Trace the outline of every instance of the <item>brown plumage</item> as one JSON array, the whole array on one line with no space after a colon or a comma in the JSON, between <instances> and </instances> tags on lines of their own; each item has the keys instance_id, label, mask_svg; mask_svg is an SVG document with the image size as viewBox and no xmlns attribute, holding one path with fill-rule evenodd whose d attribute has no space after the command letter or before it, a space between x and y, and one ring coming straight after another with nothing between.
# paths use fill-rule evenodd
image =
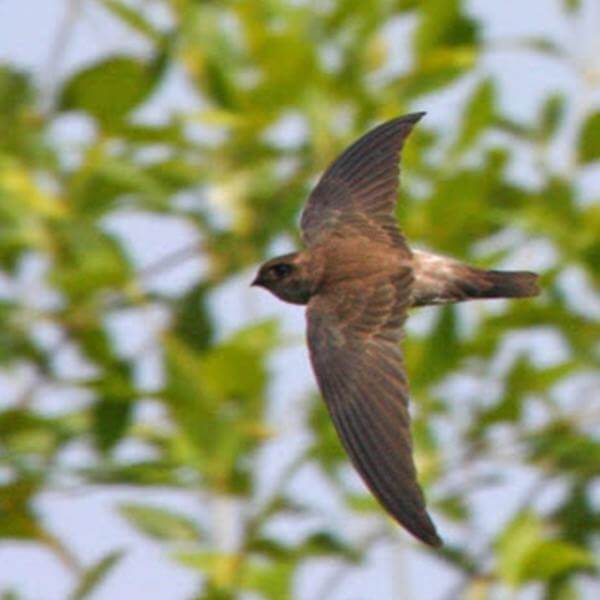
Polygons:
<instances>
[{"instance_id":1,"label":"brown plumage","mask_svg":"<svg viewBox=\"0 0 600 600\"><path fill-rule=\"evenodd\" d=\"M399 157L404 141L423 113L414 113L382 124L351 145L327 170L312 193L302 216L301 225L306 250L271 259L261 267L253 284L263 286L288 303L307 304L307 336L313 370L339 436L354 465L371 491L396 520L415 536L429 545L438 546L442 543L427 512L413 462L408 405L408 385L399 344L407 311L410 307L448 303L481 298L526 297L538 294L534 273L488 271L469 266L447 257L410 249L398 228L393 213L398 189Z\"/></svg>"}]
</instances>

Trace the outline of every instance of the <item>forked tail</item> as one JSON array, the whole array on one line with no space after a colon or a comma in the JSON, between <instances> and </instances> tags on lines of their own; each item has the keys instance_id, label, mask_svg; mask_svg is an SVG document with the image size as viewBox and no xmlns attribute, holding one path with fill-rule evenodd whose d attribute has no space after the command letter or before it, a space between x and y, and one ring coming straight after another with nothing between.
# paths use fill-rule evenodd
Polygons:
<instances>
[{"instance_id":1,"label":"forked tail","mask_svg":"<svg viewBox=\"0 0 600 600\"><path fill-rule=\"evenodd\" d=\"M417 306L445 304L477 299L496 298L520 298L536 296L540 291L537 283L538 277L535 273L523 271L500 271L479 269L449 258L421 251L415 251L413 256L415 276L412 305Z\"/></svg>"}]
</instances>

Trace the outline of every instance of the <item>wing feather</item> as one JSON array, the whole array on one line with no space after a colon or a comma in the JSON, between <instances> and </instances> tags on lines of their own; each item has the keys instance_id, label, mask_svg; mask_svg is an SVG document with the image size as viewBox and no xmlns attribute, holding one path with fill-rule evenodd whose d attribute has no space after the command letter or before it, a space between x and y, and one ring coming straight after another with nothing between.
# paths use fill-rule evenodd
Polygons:
<instances>
[{"instance_id":1,"label":"wing feather","mask_svg":"<svg viewBox=\"0 0 600 600\"><path fill-rule=\"evenodd\" d=\"M411 292L412 272L408 269L397 276L383 275L365 288L364 282L348 281L313 297L308 306L308 341L313 369L337 432L354 465L371 491L396 520L422 541L434 546L440 545L441 541L427 512L423 495L419 486L413 458L408 407L408 387L398 343Z\"/></svg>"},{"instance_id":2,"label":"wing feather","mask_svg":"<svg viewBox=\"0 0 600 600\"><path fill-rule=\"evenodd\" d=\"M322 240L328 235L359 235L397 246L409 251L399 231L393 214L399 182L399 157L405 140L416 123L425 113L414 113L386 122L369 132L353 144L335 160L322 177L311 195L302 215L301 226L305 243L310 245Z\"/></svg>"}]
</instances>

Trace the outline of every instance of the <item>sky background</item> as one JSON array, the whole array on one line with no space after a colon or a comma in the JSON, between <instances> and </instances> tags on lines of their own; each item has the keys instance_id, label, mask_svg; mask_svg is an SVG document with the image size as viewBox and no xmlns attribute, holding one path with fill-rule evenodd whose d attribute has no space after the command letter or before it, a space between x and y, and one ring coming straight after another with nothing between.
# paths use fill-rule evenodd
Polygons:
<instances>
[{"instance_id":1,"label":"sky background","mask_svg":"<svg viewBox=\"0 0 600 600\"><path fill-rule=\"evenodd\" d=\"M182 493L73 490L48 492L38 507L52 531L67 541L74 553L90 564L118 546L128 550L128 555L93 598L100 600L119 598L178 600L189 597L196 587L197 575L167 560L159 546L136 534L114 511L115 502L123 499L157 501L193 514L198 502ZM577 49L582 68L600 68L594 57L600 56L600 3L594 0L586 2L587 17L575 29L560 10L558 3L545 0L506 0L502 2L480 0L469 2L471 12L485 20L485 36L498 42L496 51L486 53L479 68L494 75L500 81L500 100L507 114L526 121L534 115L540 100L549 90L562 90L572 100L570 119L575 122L578 112L600 100L598 90L583 89L570 70L540 56L516 54L505 47L504 40L520 36L548 35ZM92 3L61 0L3 0L0 4L0 59L31 72L50 98L57 82L79 67L113 51L144 52L144 45ZM252 273L244 273L221 289L214 299L220 317L220 334L224 336L257 317L274 316L281 319L290 345L273 357L272 411L270 417L278 432L278 439L266 449L263 455L265 488L306 440L296 417L303 399L315 387L303 343L304 327L303 310L280 303L262 291L246 288ZM367 565L349 576L334 597L347 600L391 598L442 598L457 581L440 563L401 544L387 543L376 546ZM29 600L60 600L68 596L72 583L68 573L50 553L29 544L0 545L0 590L13 586ZM105 225L124 239L129 250L142 268L193 240L196 232L182 220L152 217L137 213L121 213L111 218ZM139 366L139 378L151 390L160 378L159 357L153 345L165 316L158 312L146 314L118 314L111 325L124 355L133 355L146 348ZM158 122L172 111L201 105L201 101L174 70L151 102L141 111L140 118ZM485 524L492 530L502 523L532 479L525 472L516 474L511 485L482 492L477 500L487 511L493 505L496 520ZM415 109L428 111L427 119L451 132L455 127L469 81L446 93L424 99ZM342 528L346 525L334 496L316 474L306 470L294 482L295 489L323 507ZM161 291L178 291L193 284L202 272L202 260L193 259L147 282ZM90 134L89 124L76 116L61 118L52 134L74 148ZM301 599L315 599L324 577L337 569L325 561L300 577ZM400 66L407 58L407 23L391 23L385 33ZM31 297L48 296L39 283L42 266L33 263L22 273L22 293ZM562 141L553 149L552 158L559 169L569 164L568 147L574 128L566 127ZM532 181L532 157L525 154L510 167L512 176L522 181ZM530 251L512 258L512 267L535 268L545 257ZM0 406L8 402L21 382L0 375ZM45 409L60 411L65 402L82 401L49 391L44 399ZM590 172L582 182L589 198L600 190L598 172ZM550 360L559 349L548 343L539 360ZM225 505L208 508L207 515L231 511L237 508ZM73 450L72 461L86 461L87 448ZM279 132L284 140L298 134L291 124ZM235 531L223 531L224 547L235 541ZM78 357L62 356L65 370L73 367ZM295 536L294 530L282 522L279 533L284 536ZM274 254L290 249L283 239L273 249ZM75 6L78 13L75 27L69 22ZM410 327L418 328L424 313L411 322ZM432 560L436 565L437 578L430 578ZM140 449L126 446L120 450L134 454ZM450 539L454 533L446 528L443 533ZM157 9L157 19L168 18ZM62 46L56 41L68 33ZM161 418L150 411L146 418Z\"/></svg>"}]
</instances>

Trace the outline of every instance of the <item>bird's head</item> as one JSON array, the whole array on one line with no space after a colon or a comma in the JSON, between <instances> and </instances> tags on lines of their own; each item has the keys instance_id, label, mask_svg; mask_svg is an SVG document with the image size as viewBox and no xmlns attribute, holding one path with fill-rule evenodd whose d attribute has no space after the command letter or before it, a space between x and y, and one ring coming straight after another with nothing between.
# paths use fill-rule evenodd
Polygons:
<instances>
[{"instance_id":1,"label":"bird's head","mask_svg":"<svg viewBox=\"0 0 600 600\"><path fill-rule=\"evenodd\" d=\"M292 253L271 259L262 265L251 285L263 287L284 301L297 304L306 304L312 294L314 285L309 271L301 253Z\"/></svg>"}]
</instances>

